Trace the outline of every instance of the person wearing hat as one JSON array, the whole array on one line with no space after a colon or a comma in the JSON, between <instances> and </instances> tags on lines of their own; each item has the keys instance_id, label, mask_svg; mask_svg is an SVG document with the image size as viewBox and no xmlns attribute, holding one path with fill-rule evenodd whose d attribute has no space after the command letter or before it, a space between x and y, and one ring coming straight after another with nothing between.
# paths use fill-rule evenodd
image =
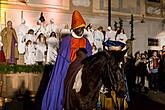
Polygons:
<instances>
[{"instance_id":1,"label":"person wearing hat","mask_svg":"<svg viewBox=\"0 0 165 110\"><path fill-rule=\"evenodd\" d=\"M123 49L126 45L127 37L123 29L118 29L120 30L117 30L116 34L114 34L111 36L109 38L106 42L103 43L104 46L108 47L108 50L113 50L118 51Z\"/></svg>"},{"instance_id":2,"label":"person wearing hat","mask_svg":"<svg viewBox=\"0 0 165 110\"><path fill-rule=\"evenodd\" d=\"M51 17L50 22L46 27L46 36L49 37L52 32L58 33L57 32L57 26L54 22L54 19L52 18Z\"/></svg>"},{"instance_id":3,"label":"person wearing hat","mask_svg":"<svg viewBox=\"0 0 165 110\"><path fill-rule=\"evenodd\" d=\"M39 31L40 33L41 27L41 21L40 20L36 20L36 25L35 25L30 29L34 30L34 34L37 35L38 35Z\"/></svg>"},{"instance_id":4,"label":"person wearing hat","mask_svg":"<svg viewBox=\"0 0 165 110\"><path fill-rule=\"evenodd\" d=\"M27 22L23 19L21 19L21 24L18 26L16 30L18 38L18 48L19 54L24 54L25 50L25 44L26 43L22 42L22 40L26 35L28 31L29 27L28 29L28 25L27 27L25 23Z\"/></svg>"},{"instance_id":5,"label":"person wearing hat","mask_svg":"<svg viewBox=\"0 0 165 110\"><path fill-rule=\"evenodd\" d=\"M77 10L75 10L72 15L72 20L71 29L72 27L71 35L69 35L63 38L61 42L60 47L58 54L57 59L54 66L45 92L42 102L42 107L41 105L42 110L63 110L64 89L64 82L67 72L69 66L76 58L76 53L79 48L84 48L87 50L88 54L87 54L88 56L92 54L92 48L88 40L83 36L85 25L86 25L84 20L81 15Z\"/></svg>"},{"instance_id":6,"label":"person wearing hat","mask_svg":"<svg viewBox=\"0 0 165 110\"><path fill-rule=\"evenodd\" d=\"M36 37L38 37L40 33L41 35L41 33L45 35L46 35L46 27L44 22L41 22L41 20L37 20L37 21L36 25L31 28L34 30L34 35L35 33Z\"/></svg>"}]
</instances>

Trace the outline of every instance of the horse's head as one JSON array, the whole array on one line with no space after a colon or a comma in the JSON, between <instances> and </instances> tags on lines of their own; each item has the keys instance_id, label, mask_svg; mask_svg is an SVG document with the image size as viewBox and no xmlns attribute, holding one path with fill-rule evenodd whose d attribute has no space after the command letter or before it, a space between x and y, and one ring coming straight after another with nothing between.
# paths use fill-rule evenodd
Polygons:
<instances>
[{"instance_id":1,"label":"horse's head","mask_svg":"<svg viewBox=\"0 0 165 110\"><path fill-rule=\"evenodd\" d=\"M121 61L123 60L124 56L127 51L127 49L123 51L105 51L106 55L106 62L104 66L104 69L101 76L102 76L102 81L105 87L109 89L107 90L115 90L117 92L125 91L125 86L123 70L121 67Z\"/></svg>"},{"instance_id":2,"label":"horse's head","mask_svg":"<svg viewBox=\"0 0 165 110\"><path fill-rule=\"evenodd\" d=\"M84 109L84 108L88 109L94 107L98 98L100 89L103 83L104 85L104 86L110 90L117 90L117 92L120 90L122 90L123 83L121 83L122 81L124 82L122 69L121 68L119 65L120 61L122 60L124 55L127 52L125 51L121 51L123 52L117 51L101 51L103 52L99 52L96 54L88 57L82 61L83 66L81 80L82 80L82 84L79 94L78 92L79 101L80 99L80 104L78 104L82 107L79 107ZM116 89L120 89L118 90Z\"/></svg>"},{"instance_id":3,"label":"horse's head","mask_svg":"<svg viewBox=\"0 0 165 110\"><path fill-rule=\"evenodd\" d=\"M98 84L98 82L100 79L101 77L103 85L110 90L117 90L118 87L118 90L121 86L120 87L118 86L123 84L120 82L124 82L123 75L123 71L121 67L120 68L120 63L124 57L124 56L127 51L128 50L120 51L108 51L104 50L106 51L98 52L98 53L87 58L83 61L84 66L83 70L83 74L82 78L84 81L84 83L89 84L90 80L91 81L94 83ZM92 85L94 85L93 83ZM87 91L86 89L85 91Z\"/></svg>"}]
</instances>

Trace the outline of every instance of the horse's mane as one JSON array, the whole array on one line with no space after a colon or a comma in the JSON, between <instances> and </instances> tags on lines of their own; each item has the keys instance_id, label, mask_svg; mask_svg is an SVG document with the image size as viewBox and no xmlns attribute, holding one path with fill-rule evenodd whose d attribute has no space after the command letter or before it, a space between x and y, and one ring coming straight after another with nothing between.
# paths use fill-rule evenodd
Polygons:
<instances>
[{"instance_id":1,"label":"horse's mane","mask_svg":"<svg viewBox=\"0 0 165 110\"><path fill-rule=\"evenodd\" d=\"M105 63L105 60L109 58L111 56L109 55L108 54L106 51L102 51L100 52L99 52L93 55L86 58L82 61L82 63L84 66L84 68L88 68L88 69L93 67L93 65L95 65L97 63Z\"/></svg>"},{"instance_id":2,"label":"horse's mane","mask_svg":"<svg viewBox=\"0 0 165 110\"><path fill-rule=\"evenodd\" d=\"M88 83L93 77L98 78L99 78L98 81L101 77L102 79L102 81L104 85L108 88L112 87L112 85L113 87L115 82L116 84L119 79L118 76L114 72L119 70L118 60L117 57L120 53L121 52L111 51L105 51L107 50L103 51L97 53L93 55L88 57L82 61L83 65L84 65L83 68L83 72L82 70L83 74L82 79L87 79L82 83L88 84ZM86 91L88 91L87 89ZM112 74L113 73L115 74Z\"/></svg>"},{"instance_id":3,"label":"horse's mane","mask_svg":"<svg viewBox=\"0 0 165 110\"><path fill-rule=\"evenodd\" d=\"M100 89L103 83L105 87L111 90L111 88L113 89L117 88L115 86L117 85L121 78L120 79L121 74L121 70L119 67L119 62L121 53L120 52L112 51L106 51L106 50L97 53L84 59L82 62L83 66L81 80L82 78L82 84L79 94L78 92L79 102L81 104L77 105L81 107L80 108L86 109L93 108L95 107L97 99L98 99Z\"/></svg>"},{"instance_id":4,"label":"horse's mane","mask_svg":"<svg viewBox=\"0 0 165 110\"><path fill-rule=\"evenodd\" d=\"M121 55L124 53L125 55L125 52L119 51L109 51L106 50L99 52L84 59L82 62L84 65L90 65L94 63L94 62L98 63L99 62L105 62L101 60L104 60L101 58L105 58L109 60L110 62L111 60L112 65L117 61L118 62L122 59L118 58L124 55ZM128 49L124 50L127 51L127 50Z\"/></svg>"}]
</instances>

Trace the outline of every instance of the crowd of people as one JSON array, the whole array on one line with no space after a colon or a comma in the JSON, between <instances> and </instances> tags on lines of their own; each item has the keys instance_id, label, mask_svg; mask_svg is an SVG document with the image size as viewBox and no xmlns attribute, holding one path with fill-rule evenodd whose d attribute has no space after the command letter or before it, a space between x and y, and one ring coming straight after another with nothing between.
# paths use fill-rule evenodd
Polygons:
<instances>
[{"instance_id":1,"label":"crowd of people","mask_svg":"<svg viewBox=\"0 0 165 110\"><path fill-rule=\"evenodd\" d=\"M24 59L22 64L30 65L39 64L37 65L50 64L55 64L51 74L49 82L43 98L42 105L42 109L46 109L49 108L53 110L57 108L62 110L62 104L64 92L64 82L66 74L70 64L79 61L79 54L82 54L83 58L91 55L103 50L104 49L116 51L120 51L126 48L126 42L128 38L125 33L123 28L119 27L115 29L109 26L105 32L102 26L101 26L94 30L91 22L87 27L84 20L78 11L74 11L72 16L72 20L71 29L69 29L67 24L64 28L60 28L55 24L54 19L50 19L50 23L45 25L45 19L42 12L40 17L35 26L30 28L26 26L26 23L24 19L22 19L21 23L15 30L12 25L12 21L7 21L7 27L1 30L0 49L0 62L5 62L9 64L17 64L17 60L21 57ZM140 85L140 91L144 91L146 82L149 81L148 87L154 91L158 91L161 87L161 82L165 76L165 44L160 51L159 54L154 50L152 57L148 57L148 55L145 51L144 53L136 52L134 58L130 58L126 57L125 63L125 71L126 75L128 75L127 79L128 85L128 89L136 87L136 85ZM75 71L74 67L70 67L69 73L71 70ZM84 53L77 53L81 50ZM76 63L74 66L78 66ZM146 81L146 76L148 78Z\"/></svg>"},{"instance_id":2,"label":"crowd of people","mask_svg":"<svg viewBox=\"0 0 165 110\"><path fill-rule=\"evenodd\" d=\"M21 63L24 64L28 65L41 64L53 64L56 60L57 55L59 48L60 43L62 40L62 38L72 33L72 29L69 29L68 25L67 25L62 28L61 27L56 25L54 19L50 19L50 23L46 25L45 19L42 12L41 12L41 16L37 22L35 26L31 27L26 26L26 22L23 18L21 21L21 24L14 28L12 24L12 20L7 22L7 26L3 29L1 31L1 57L0 55L1 62L6 62L9 64L17 64L17 60L21 58L23 59ZM93 54L103 50L103 45L107 46L112 45L111 48L116 50L120 49L119 46L125 46L127 39L127 37L123 29L117 28L119 29L113 29L109 26L106 31L104 31L102 26L98 27L97 29L93 29L93 27L91 23L85 27L84 30L84 35L89 41L92 47ZM119 42L117 41L121 41L121 43Z\"/></svg>"},{"instance_id":3,"label":"crowd of people","mask_svg":"<svg viewBox=\"0 0 165 110\"><path fill-rule=\"evenodd\" d=\"M22 64L30 65L39 64L44 64L42 63L50 64L54 64L59 46L59 41L54 30L54 27L53 20L50 20L50 24L49 24L44 28L41 25L42 23L39 21L37 21L37 26L33 27L29 29L25 24L25 20L22 19L21 23L15 30L12 25L12 21L8 21L7 23L7 27L3 28L1 32L1 53L2 53L0 57L1 58L1 62L5 62L9 64L17 64L17 60L21 57L23 57L23 61ZM52 29L51 30L50 25L52 25ZM47 34L44 33L44 29Z\"/></svg>"},{"instance_id":4,"label":"crowd of people","mask_svg":"<svg viewBox=\"0 0 165 110\"><path fill-rule=\"evenodd\" d=\"M141 53L138 51L135 53L134 58L130 58L129 63L130 61L129 65L127 65L129 69L129 72L127 70L128 74L130 72L129 77L128 79L131 86L130 87L134 89L137 89L138 87L138 91L143 92L145 93L147 89L152 90L156 93L160 90L165 90L163 89L164 87L165 69L165 45L163 45L162 48L162 50L158 51L153 51L151 56L146 51L142 53Z\"/></svg>"},{"instance_id":5,"label":"crowd of people","mask_svg":"<svg viewBox=\"0 0 165 110\"><path fill-rule=\"evenodd\" d=\"M107 31L103 31L103 27L101 26L94 30L92 27L92 23L86 26L86 24L83 18L80 13L76 10L72 13L72 18L70 35L63 37L60 43L60 47L56 61L50 76L50 79L43 97L42 104L41 108L44 110L47 109L52 110L56 109L61 110L64 108L69 109L71 109L70 106L63 106L65 105L64 98L66 84L66 80L72 78L73 73L75 73L81 69L80 67L82 66L81 61L87 57L98 52L104 50L102 49L107 48L107 50L120 51L126 46L126 43L127 39L126 35L122 30L121 28L115 29L110 28L109 26ZM81 87L80 87L79 83L74 86L73 84L73 88L77 91L79 91ZM80 82L81 76L76 77L76 78L71 81L73 82Z\"/></svg>"}]
</instances>

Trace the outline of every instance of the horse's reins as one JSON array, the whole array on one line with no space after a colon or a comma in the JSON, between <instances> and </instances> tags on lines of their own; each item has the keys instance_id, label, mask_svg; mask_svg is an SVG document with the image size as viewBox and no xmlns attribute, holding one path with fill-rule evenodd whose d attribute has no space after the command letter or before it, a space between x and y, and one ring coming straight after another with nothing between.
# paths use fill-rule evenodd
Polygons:
<instances>
[{"instance_id":1,"label":"horse's reins","mask_svg":"<svg viewBox=\"0 0 165 110\"><path fill-rule=\"evenodd\" d=\"M111 90L113 90L115 92L116 95L116 99L113 98L111 93L112 102L113 102L114 108L115 110L119 110L119 104L118 104L118 100L117 100L117 88L119 87L117 86L120 81L115 81L115 78L114 75L111 74L108 74L109 77L109 80L110 80L111 86L113 88ZM110 56L107 51L105 51L107 55L110 57ZM110 73L108 69L108 73ZM112 83L114 86L112 86ZM115 103L115 100L116 100L116 103ZM120 76L122 76L120 75ZM122 71L123 72L123 71ZM117 73L116 74L117 74ZM114 85L115 84L115 85Z\"/></svg>"}]
</instances>

